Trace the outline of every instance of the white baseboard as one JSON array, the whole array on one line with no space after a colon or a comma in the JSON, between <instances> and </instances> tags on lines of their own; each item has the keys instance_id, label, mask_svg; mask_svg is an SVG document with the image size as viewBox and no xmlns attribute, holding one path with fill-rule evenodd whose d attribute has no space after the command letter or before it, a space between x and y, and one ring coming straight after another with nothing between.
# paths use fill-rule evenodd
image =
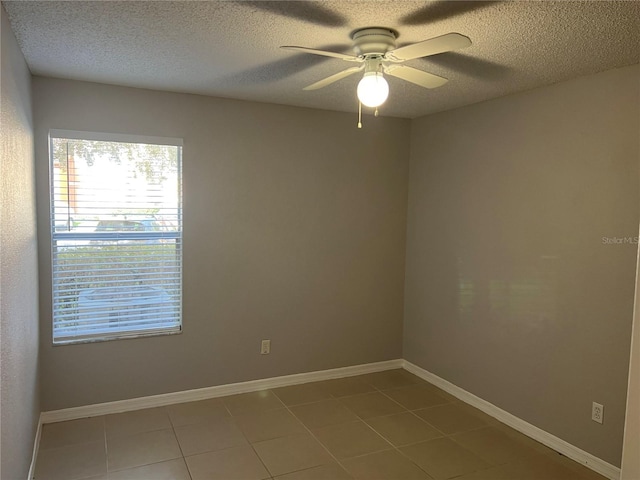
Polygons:
<instances>
[{"instance_id":1,"label":"white baseboard","mask_svg":"<svg viewBox=\"0 0 640 480\"><path fill-rule=\"evenodd\" d=\"M41 424L50 423L123 412L200 400L267 389L358 375L403 367L405 361L401 359L339 368L327 370L296 374L202 388L123 400L50 411L42 412L41 417Z\"/></svg>"},{"instance_id":2,"label":"white baseboard","mask_svg":"<svg viewBox=\"0 0 640 480\"><path fill-rule=\"evenodd\" d=\"M620 469L569 443L517 417L424 369L405 360L403 364L403 368L432 384L456 397L462 401L480 410L516 430L602 475L612 480L620 480Z\"/></svg>"},{"instance_id":3,"label":"white baseboard","mask_svg":"<svg viewBox=\"0 0 640 480\"><path fill-rule=\"evenodd\" d=\"M35 468L37 456L38 454L41 435L43 422L42 419L42 412L39 416L37 428L36 433L34 440L34 446L32 454L32 457L28 474L28 480L32 480L35 476Z\"/></svg>"},{"instance_id":4,"label":"white baseboard","mask_svg":"<svg viewBox=\"0 0 640 480\"><path fill-rule=\"evenodd\" d=\"M405 360L398 359L388 361L263 379L130 399L44 412L41 413L35 441L31 466L29 472L29 480L33 477L42 428L43 424L163 406L267 389L371 373L398 368L403 368L518 431L608 478L612 480L620 480L620 469L515 416L426 370Z\"/></svg>"}]
</instances>

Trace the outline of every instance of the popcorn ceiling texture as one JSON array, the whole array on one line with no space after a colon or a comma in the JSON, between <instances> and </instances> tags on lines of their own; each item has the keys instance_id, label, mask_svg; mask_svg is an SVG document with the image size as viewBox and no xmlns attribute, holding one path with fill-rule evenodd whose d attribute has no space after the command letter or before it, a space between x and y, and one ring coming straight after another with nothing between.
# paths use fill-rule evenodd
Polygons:
<instances>
[{"instance_id":1,"label":"popcorn ceiling texture","mask_svg":"<svg viewBox=\"0 0 640 480\"><path fill-rule=\"evenodd\" d=\"M357 74L318 91L302 91L303 87L350 66L340 60L279 50L279 45L298 45L351 53L350 32L366 26L386 26L399 31L398 45L416 42L450 32L458 32L471 38L473 45L467 49L412 61L409 65L449 78L449 84L429 91L390 77L390 96L381 114L412 118L639 62L640 58L640 1L453 2L397 2L351 1L307 2L214 1L200 2L158 2L136 1L120 2L4 1L13 29L33 74L113 84L342 111L356 111Z\"/></svg>"}]
</instances>

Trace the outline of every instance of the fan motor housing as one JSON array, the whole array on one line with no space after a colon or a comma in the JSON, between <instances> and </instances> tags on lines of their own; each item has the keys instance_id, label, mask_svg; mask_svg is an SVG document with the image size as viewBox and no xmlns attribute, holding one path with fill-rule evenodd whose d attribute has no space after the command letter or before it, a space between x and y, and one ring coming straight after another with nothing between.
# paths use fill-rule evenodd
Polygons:
<instances>
[{"instance_id":1,"label":"fan motor housing","mask_svg":"<svg viewBox=\"0 0 640 480\"><path fill-rule=\"evenodd\" d=\"M354 45L354 50L357 56L378 55L382 55L388 51L395 48L395 40L397 36L396 32L387 28L379 28L366 28L357 30L351 35Z\"/></svg>"}]
</instances>

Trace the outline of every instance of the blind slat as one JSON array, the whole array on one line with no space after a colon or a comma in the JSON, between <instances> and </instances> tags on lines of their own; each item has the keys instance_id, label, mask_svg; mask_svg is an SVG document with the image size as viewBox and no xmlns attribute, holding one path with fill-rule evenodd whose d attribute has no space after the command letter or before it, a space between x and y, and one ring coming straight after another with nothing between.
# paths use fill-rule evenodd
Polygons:
<instances>
[{"instance_id":1,"label":"blind slat","mask_svg":"<svg viewBox=\"0 0 640 480\"><path fill-rule=\"evenodd\" d=\"M150 144L142 140L112 141L104 134L93 134L86 138L81 131L65 137L58 136L50 134L51 186L51 223L53 278L53 343L103 340L149 334L174 333L181 330L182 242L181 169L181 147L171 140Z\"/></svg>"}]
</instances>

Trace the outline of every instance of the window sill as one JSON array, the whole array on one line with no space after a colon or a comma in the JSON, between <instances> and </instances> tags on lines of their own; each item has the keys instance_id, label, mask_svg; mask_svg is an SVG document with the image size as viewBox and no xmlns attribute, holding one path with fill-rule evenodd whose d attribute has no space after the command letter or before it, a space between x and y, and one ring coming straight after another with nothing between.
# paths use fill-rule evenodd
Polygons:
<instances>
[{"instance_id":1,"label":"window sill","mask_svg":"<svg viewBox=\"0 0 640 480\"><path fill-rule=\"evenodd\" d=\"M81 344L98 343L122 340L129 340L143 338L183 334L182 333L182 327L176 330L156 331L146 333L144 332L138 332L130 334L121 334L90 338L74 339L55 341L52 342L52 346L56 347Z\"/></svg>"}]
</instances>

